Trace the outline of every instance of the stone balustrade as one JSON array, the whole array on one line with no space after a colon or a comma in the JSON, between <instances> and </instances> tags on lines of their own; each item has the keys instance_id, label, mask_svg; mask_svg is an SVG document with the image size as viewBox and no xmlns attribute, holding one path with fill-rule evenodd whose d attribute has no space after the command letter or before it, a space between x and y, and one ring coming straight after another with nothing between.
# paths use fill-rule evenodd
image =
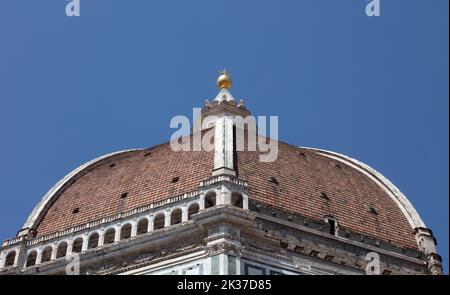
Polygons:
<instances>
[{"instance_id":1,"label":"stone balustrade","mask_svg":"<svg viewBox=\"0 0 450 295\"><path fill-rule=\"evenodd\" d=\"M248 210L248 196L245 190L244 182L240 180L232 181L215 177L216 178L201 184L202 189L157 202L148 205L67 229L53 234L35 238L26 238L22 237L8 240L3 243L0 255L0 269L15 267L31 267L51 262L57 259L62 259L74 253L83 253L110 244L114 244L127 239L132 239L137 236L166 228L189 221L192 215L218 205L232 205ZM20 253L25 253L25 258L21 263L19 259ZM219 181L226 181L229 185L217 185Z\"/></svg>"}]
</instances>

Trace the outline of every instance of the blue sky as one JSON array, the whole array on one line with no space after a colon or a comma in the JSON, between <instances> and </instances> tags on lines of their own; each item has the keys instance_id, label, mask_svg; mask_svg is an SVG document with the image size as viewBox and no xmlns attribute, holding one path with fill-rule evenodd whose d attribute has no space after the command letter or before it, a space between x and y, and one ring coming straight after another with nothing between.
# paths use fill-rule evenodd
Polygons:
<instances>
[{"instance_id":1,"label":"blue sky","mask_svg":"<svg viewBox=\"0 0 450 295\"><path fill-rule=\"evenodd\" d=\"M81 0L81 17L71 18L65 16L65 0L1 0L0 5L0 138L1 170L0 239L13 238L35 205L51 186L77 166L100 155L123 149L147 147L167 141L174 130L169 127L170 119L177 114L191 116L192 107L201 107L204 100L215 96L217 71L225 67L232 73L234 82L232 92L236 99L244 98L253 115L279 115L279 138L295 145L323 148L346 154L367 163L385 175L405 193L438 239L438 248L448 272L449 172L448 4L448 0L381 0L381 17L370 18L365 15L366 0L247 0L193 0L189 1L161 0Z\"/></svg>"}]
</instances>

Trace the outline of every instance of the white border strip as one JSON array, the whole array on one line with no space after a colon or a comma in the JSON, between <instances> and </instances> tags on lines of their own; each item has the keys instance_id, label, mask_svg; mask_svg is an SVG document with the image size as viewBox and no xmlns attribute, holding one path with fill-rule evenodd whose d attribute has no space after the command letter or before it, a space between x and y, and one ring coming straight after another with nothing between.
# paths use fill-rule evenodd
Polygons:
<instances>
[{"instance_id":1,"label":"white border strip","mask_svg":"<svg viewBox=\"0 0 450 295\"><path fill-rule=\"evenodd\" d=\"M29 228L32 229L41 214L45 209L47 204L51 201L59 190L68 182L74 177L87 168L96 163L109 157L115 156L116 155L134 151L138 151L142 149L129 149L131 150L126 150L110 153L96 158L80 166L68 174L54 185L43 197L33 210L24 224L22 228L23 229Z\"/></svg>"},{"instance_id":2,"label":"white border strip","mask_svg":"<svg viewBox=\"0 0 450 295\"><path fill-rule=\"evenodd\" d=\"M391 182L380 173L366 164L345 155L325 150L305 147L298 147L308 150L314 151L321 155L337 160L363 173L380 186L391 198L395 202L407 219L413 229L420 227L426 228L425 224L411 203L403 193Z\"/></svg>"}]
</instances>

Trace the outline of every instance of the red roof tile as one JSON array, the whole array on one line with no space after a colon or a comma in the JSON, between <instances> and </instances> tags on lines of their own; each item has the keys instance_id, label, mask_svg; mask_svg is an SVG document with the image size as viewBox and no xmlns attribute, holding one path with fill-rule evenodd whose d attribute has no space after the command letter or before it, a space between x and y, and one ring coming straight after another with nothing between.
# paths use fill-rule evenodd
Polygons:
<instances>
[{"instance_id":1,"label":"red roof tile","mask_svg":"<svg viewBox=\"0 0 450 295\"><path fill-rule=\"evenodd\" d=\"M325 215L333 215L342 229L347 229L365 234L384 241L390 241L396 245L416 249L418 248L410 225L400 209L383 188L357 169L320 154L315 150L299 148L280 142L278 159L271 163L260 163L257 152L237 152L237 169L239 177L249 182L249 199L284 210L294 212L315 220L323 220ZM37 228L37 235L41 236L82 224L177 195L195 190L201 181L210 177L213 166L213 152L173 152L168 143L146 150L136 151L113 156L85 173L64 189L42 219ZM378 214L370 213L369 206L373 206ZM322 192L327 194L329 201L321 197ZM179 177L178 182L172 183L173 177ZM79 208L79 213L73 214L74 208ZM270 180L271 176L276 179L277 184ZM122 193L127 193L126 198L121 198Z\"/></svg>"}]
</instances>

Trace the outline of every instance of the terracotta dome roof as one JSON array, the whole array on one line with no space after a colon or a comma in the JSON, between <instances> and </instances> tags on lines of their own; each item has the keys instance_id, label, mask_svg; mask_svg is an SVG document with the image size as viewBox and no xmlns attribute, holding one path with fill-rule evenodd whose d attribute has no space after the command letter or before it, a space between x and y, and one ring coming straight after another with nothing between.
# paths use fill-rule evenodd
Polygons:
<instances>
[{"instance_id":1,"label":"terracotta dome roof","mask_svg":"<svg viewBox=\"0 0 450 295\"><path fill-rule=\"evenodd\" d=\"M355 160L334 153L308 148L300 148L280 142L278 158L275 162L263 163L258 160L258 152L237 152L235 161L237 176L249 183L249 201L254 202L319 221L323 220L324 216L332 216L338 221L340 229L360 233L402 247L418 249L413 230L414 226L422 226L420 218L407 200L392 184L371 168ZM30 216L25 226L35 228L37 236L42 236L83 224L178 195L191 192L197 189L201 181L211 177L214 159L214 152L173 152L169 142L149 149L128 151L110 155L97 159L79 168L65 178L48 193Z\"/></svg>"},{"instance_id":2,"label":"terracotta dome roof","mask_svg":"<svg viewBox=\"0 0 450 295\"><path fill-rule=\"evenodd\" d=\"M60 188L52 193L52 203L36 227L38 237L48 234L115 214L195 190L201 181L211 176L211 168L213 164L213 152L173 152L168 142L148 149L128 151L103 158L82 169Z\"/></svg>"}]
</instances>

